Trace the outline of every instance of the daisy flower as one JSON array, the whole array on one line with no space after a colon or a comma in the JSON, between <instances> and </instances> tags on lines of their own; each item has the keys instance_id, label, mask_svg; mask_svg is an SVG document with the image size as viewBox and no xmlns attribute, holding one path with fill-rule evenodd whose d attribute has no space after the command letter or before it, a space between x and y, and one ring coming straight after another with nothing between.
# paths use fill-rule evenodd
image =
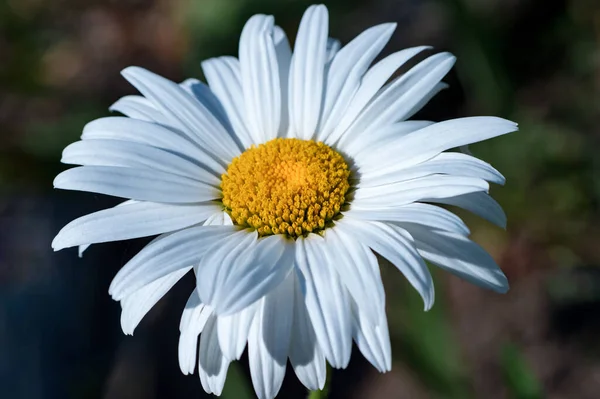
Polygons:
<instances>
[{"instance_id":1,"label":"daisy flower","mask_svg":"<svg viewBox=\"0 0 600 399\"><path fill-rule=\"evenodd\" d=\"M335 369L348 366L353 340L368 361L382 373L391 369L391 352L385 310L385 297L376 253L393 263L422 297L426 311L434 303L434 286L426 261L477 285L503 293L508 289L507 279L489 255L468 238L469 230L460 218L439 205L461 207L503 227L506 218L500 206L488 195L489 182L502 184L505 178L490 165L472 156L450 150L517 130L516 123L494 117L472 117L439 122L407 121L446 85L440 82L456 61L449 52L432 55L392 81L395 71L428 47L405 48L373 63L395 30L395 24L384 24L369 28L343 47L328 35L328 12L324 5L309 6L301 21L293 51L283 30L267 14L250 17L241 34L238 58L227 56L204 60L202 66L208 85L193 79L178 84L138 67L127 67L121 74L143 94L123 97L110 108L125 115L101 118L86 124L81 139L64 149L62 163L82 165L60 173L53 182L56 188L91 192L126 198L123 204L73 220L58 233L51 246L56 250L79 245L81 253L89 244L159 235L119 270L108 291L122 305L122 331L131 335L142 318L175 283L192 270L197 283L183 311L180 324L179 361L183 374L197 370L204 390L220 395L230 362L239 359L247 345L252 382L259 398L274 398L280 389L288 360L300 381L311 391L324 387L327 361Z\"/></svg>"}]
</instances>

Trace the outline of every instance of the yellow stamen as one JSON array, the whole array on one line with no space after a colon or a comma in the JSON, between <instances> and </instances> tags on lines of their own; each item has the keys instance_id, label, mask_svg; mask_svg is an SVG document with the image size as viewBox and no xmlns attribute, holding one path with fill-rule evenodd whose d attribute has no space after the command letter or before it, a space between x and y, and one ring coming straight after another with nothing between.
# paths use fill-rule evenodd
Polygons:
<instances>
[{"instance_id":1,"label":"yellow stamen","mask_svg":"<svg viewBox=\"0 0 600 399\"><path fill-rule=\"evenodd\" d=\"M350 169L340 154L321 142L279 138L257 146L253 146L232 161L222 179L223 204L235 224L257 230L260 235L282 234L295 237L322 230L339 212L345 201L345 196L349 188Z\"/></svg>"}]
</instances>

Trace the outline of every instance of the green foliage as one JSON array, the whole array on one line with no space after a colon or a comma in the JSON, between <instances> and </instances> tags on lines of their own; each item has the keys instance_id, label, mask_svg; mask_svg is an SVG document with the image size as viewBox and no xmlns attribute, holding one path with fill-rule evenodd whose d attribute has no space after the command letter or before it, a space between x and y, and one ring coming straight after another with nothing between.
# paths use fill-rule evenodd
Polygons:
<instances>
[{"instance_id":1,"label":"green foliage","mask_svg":"<svg viewBox=\"0 0 600 399\"><path fill-rule=\"evenodd\" d=\"M501 356L501 363L506 385L510 393L510 397L517 399L540 399L544 397L541 387L536 377L528 365L526 360L523 356L521 350L515 344L509 343L504 346Z\"/></svg>"}]
</instances>

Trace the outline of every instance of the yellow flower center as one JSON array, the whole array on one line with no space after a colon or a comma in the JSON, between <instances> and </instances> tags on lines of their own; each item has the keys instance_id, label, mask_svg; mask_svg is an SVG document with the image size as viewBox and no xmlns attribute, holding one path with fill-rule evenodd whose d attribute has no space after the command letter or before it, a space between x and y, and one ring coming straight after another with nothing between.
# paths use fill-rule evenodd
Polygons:
<instances>
[{"instance_id":1,"label":"yellow flower center","mask_svg":"<svg viewBox=\"0 0 600 399\"><path fill-rule=\"evenodd\" d=\"M222 179L223 203L234 224L258 230L259 235L283 234L293 237L297 237L324 229L340 211L349 187L350 170L344 159L340 154L321 142L279 138L257 146L253 146L232 161Z\"/></svg>"}]
</instances>

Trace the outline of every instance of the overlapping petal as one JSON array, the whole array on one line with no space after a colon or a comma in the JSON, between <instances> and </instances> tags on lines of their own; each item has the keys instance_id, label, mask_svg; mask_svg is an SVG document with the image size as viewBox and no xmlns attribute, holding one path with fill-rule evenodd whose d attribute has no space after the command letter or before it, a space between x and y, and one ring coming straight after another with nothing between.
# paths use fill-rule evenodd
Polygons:
<instances>
[{"instance_id":1,"label":"overlapping petal","mask_svg":"<svg viewBox=\"0 0 600 399\"><path fill-rule=\"evenodd\" d=\"M294 251L293 242L281 235L274 235L257 239L256 232L250 233L242 231L221 241L215 243L202 260L197 272L197 288L200 296L204 303L210 305L221 315L233 314L250 305L265 295L280 284L290 272L293 265Z\"/></svg>"},{"instance_id":2,"label":"overlapping petal","mask_svg":"<svg viewBox=\"0 0 600 399\"><path fill-rule=\"evenodd\" d=\"M320 236L312 234L305 239L297 240L295 263L302 276L301 285L305 290L305 301L309 316L313 326L317 340L327 360L335 368L345 368L349 361L351 350L351 319L350 298L338 275L325 256L325 242Z\"/></svg>"}]
</instances>

